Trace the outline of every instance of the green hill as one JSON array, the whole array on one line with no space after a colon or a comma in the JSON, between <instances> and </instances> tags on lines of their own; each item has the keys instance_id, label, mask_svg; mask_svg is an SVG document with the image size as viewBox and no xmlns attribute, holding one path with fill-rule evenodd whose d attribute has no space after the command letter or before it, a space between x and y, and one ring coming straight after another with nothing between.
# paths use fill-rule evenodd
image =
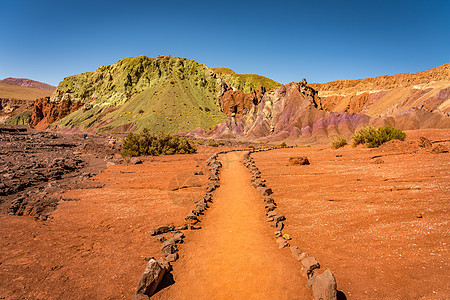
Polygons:
<instances>
[{"instance_id":1,"label":"green hill","mask_svg":"<svg viewBox=\"0 0 450 300\"><path fill-rule=\"evenodd\" d=\"M246 93L248 93L259 88L263 85L267 91L274 89L282 85L281 84L263 76L252 74L238 74L232 70L228 68L224 67L213 67L212 70L223 78L228 82L230 86L237 90L240 90Z\"/></svg>"},{"instance_id":2,"label":"green hill","mask_svg":"<svg viewBox=\"0 0 450 300\"><path fill-rule=\"evenodd\" d=\"M140 131L144 128L148 128L155 133L163 132L170 133L190 130L200 127L208 130L226 119L226 115L222 113L218 104L218 97L221 91L222 79L204 65L191 60L181 58L162 56L154 59L144 56L125 58L110 66L102 66L93 72L89 72L65 78L59 85L51 100L57 102L67 100L84 103L84 109L80 109L53 124L63 128L79 128L83 130L90 129L99 132L132 131Z\"/></svg>"}]
</instances>

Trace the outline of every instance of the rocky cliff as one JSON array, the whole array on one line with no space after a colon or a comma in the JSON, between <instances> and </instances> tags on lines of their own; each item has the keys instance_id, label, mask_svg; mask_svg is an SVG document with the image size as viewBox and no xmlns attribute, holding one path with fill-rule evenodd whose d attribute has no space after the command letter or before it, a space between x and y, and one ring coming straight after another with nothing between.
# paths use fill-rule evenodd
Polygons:
<instances>
[{"instance_id":1,"label":"rocky cliff","mask_svg":"<svg viewBox=\"0 0 450 300\"><path fill-rule=\"evenodd\" d=\"M408 110L394 116L373 117L359 112L337 112L324 108L324 102L314 89L307 85L305 79L303 82L287 84L257 97L252 93L248 94L242 93L230 94L234 97L238 96L248 101L239 101L248 104L242 109L237 108L240 113L230 114L228 119L209 132L200 132L201 135L217 139L247 139L265 141L274 141L289 140L299 142L312 143L316 142L326 143L335 136L344 136L349 138L358 127L369 124L377 127L389 125L405 130L424 128L450 128L450 117L440 111L416 110ZM233 97L224 100L228 94L224 93L221 99L222 103L233 103ZM191 132L192 136L199 135L199 132Z\"/></svg>"},{"instance_id":2,"label":"rocky cliff","mask_svg":"<svg viewBox=\"0 0 450 300\"><path fill-rule=\"evenodd\" d=\"M58 121L51 125L64 129L86 130L100 132L113 132L136 131L147 128L154 132L174 132L193 129L199 127L207 129L224 120L226 116L221 112L218 102L218 96L224 89L221 78L204 65L191 60L174 57L162 56L155 59L144 56L123 59L112 65L99 67L96 71L79 74L65 78L59 85L49 101L42 104L51 106L41 110L50 112L61 107L66 107L69 102L71 106L70 111L78 107L83 107L67 115L62 111L56 112L47 118L47 113L39 114L39 108L33 116L33 124L40 123L43 119Z\"/></svg>"},{"instance_id":3,"label":"rocky cliff","mask_svg":"<svg viewBox=\"0 0 450 300\"><path fill-rule=\"evenodd\" d=\"M50 97L47 97L38 99L34 102L32 113L29 123L30 127L43 130L47 128L52 123L65 117L79 109L83 104L79 102L74 102L69 99L66 99L58 102L50 101Z\"/></svg>"},{"instance_id":4,"label":"rocky cliff","mask_svg":"<svg viewBox=\"0 0 450 300\"><path fill-rule=\"evenodd\" d=\"M32 109L34 105L33 101L24 100L20 100L5 98L0 98L0 123L5 123L9 125L23 125L28 124L30 117Z\"/></svg>"},{"instance_id":5,"label":"rocky cliff","mask_svg":"<svg viewBox=\"0 0 450 300\"><path fill-rule=\"evenodd\" d=\"M163 132L178 132L197 128L210 129L227 118L219 102L219 98L226 92L236 91L240 86L250 90L279 84L265 77L256 75L241 75L234 73L231 83L206 66L184 58L161 56L155 59L144 56L123 59L112 65L99 67L96 71L67 77L59 85L49 101L38 101L32 120L32 126L43 128L54 122L52 126L66 129L87 130L99 132L113 132L136 131L147 128L156 133ZM234 106L243 106L237 103L241 99L236 99ZM230 103L224 111L229 113ZM64 111L57 111L61 108L67 109Z\"/></svg>"},{"instance_id":6,"label":"rocky cliff","mask_svg":"<svg viewBox=\"0 0 450 300\"><path fill-rule=\"evenodd\" d=\"M422 72L416 73L408 73L355 80L340 80L331 82L324 84L311 84L312 87L317 90L321 100L321 106L327 110L337 112L362 113L372 117L393 117L413 111L421 110L431 112L440 112L448 115L450 112L450 64L445 64L439 67Z\"/></svg>"}]
</instances>

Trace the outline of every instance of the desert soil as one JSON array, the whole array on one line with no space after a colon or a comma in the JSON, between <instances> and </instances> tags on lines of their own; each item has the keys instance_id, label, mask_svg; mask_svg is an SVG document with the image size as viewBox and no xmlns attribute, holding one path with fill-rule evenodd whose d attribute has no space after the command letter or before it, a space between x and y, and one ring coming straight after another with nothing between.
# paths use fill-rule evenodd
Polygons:
<instances>
[{"instance_id":1,"label":"desert soil","mask_svg":"<svg viewBox=\"0 0 450 300\"><path fill-rule=\"evenodd\" d=\"M317 258L323 268L330 268L336 277L339 290L343 291L348 299L447 299L450 294L449 247L450 241L449 218L450 202L450 153L435 153L417 146L416 138L424 136L434 141L433 146L442 145L449 149L450 130L423 130L407 133L411 140L404 142L392 142L377 149L352 148L348 147L338 150L321 147L286 149L256 153L253 156L269 186L274 190L273 198L277 202L279 211L287 216L284 232L293 236L292 244L297 245L304 251ZM288 161L291 156L307 156L312 164L301 166L289 166Z\"/></svg>"},{"instance_id":2,"label":"desert soil","mask_svg":"<svg viewBox=\"0 0 450 300\"><path fill-rule=\"evenodd\" d=\"M70 190L63 195L75 201L62 201L47 221L38 221L28 216L0 215L0 299L131 299L146 263L145 258L153 256L160 257L160 243L150 236L150 230L162 224L172 224L178 226L184 223L184 217L193 206L193 201L203 195L207 180L207 175L194 176L192 172L202 170L206 174L207 170L204 162L212 153L208 150L200 149L200 153L191 155L178 155L146 159L142 165L111 165L102 173L86 181L86 189Z\"/></svg>"},{"instance_id":3,"label":"desert soil","mask_svg":"<svg viewBox=\"0 0 450 300\"><path fill-rule=\"evenodd\" d=\"M323 269L329 268L335 274L339 289L350 299L446 299L450 293L448 244L450 239L448 211L450 207L450 154L431 150L440 145L449 148L450 130L425 131L407 133L413 141L391 143L378 149L350 148L331 150L327 147L284 149L252 154L263 177L274 191L273 196L278 205L278 211L286 216L284 232L294 237L290 242L318 259ZM192 203L203 195L208 181L205 160L219 148L200 148L197 154L147 158L139 165L111 165L102 173L86 181L78 189L65 192L63 199L47 220L36 220L32 217L0 214L0 299L131 299L148 257L160 257L160 244L149 232L154 228L163 224L182 225L187 213L196 205ZM220 157L224 166L221 176L221 187L214 192L214 202L203 218L200 231L185 231L185 243L180 246L180 258L173 266L173 284L164 287L154 296L158 299L194 298L240 298L311 299L312 295L301 275L299 263L292 258L289 249L278 249L272 228L265 221L263 200L250 184L250 174L240 161L242 153L230 153ZM307 166L288 166L289 157L306 154L312 163ZM423 135L434 142L432 148L420 148L415 139ZM192 175L201 170L206 175Z\"/></svg>"},{"instance_id":4,"label":"desert soil","mask_svg":"<svg viewBox=\"0 0 450 300\"><path fill-rule=\"evenodd\" d=\"M290 250L286 248L279 250L275 240L274 231L265 220L264 203L261 196L250 184L251 173L243 166L242 160L244 152L232 152L218 157L224 166L220 177L221 186L214 193L214 202L201 223L202 229L191 233L187 238L185 244L180 247L181 259L174 264L173 274L174 278L174 284L156 294L154 299L312 299L311 290L306 287L306 279L301 276L300 265L291 255Z\"/></svg>"}]
</instances>

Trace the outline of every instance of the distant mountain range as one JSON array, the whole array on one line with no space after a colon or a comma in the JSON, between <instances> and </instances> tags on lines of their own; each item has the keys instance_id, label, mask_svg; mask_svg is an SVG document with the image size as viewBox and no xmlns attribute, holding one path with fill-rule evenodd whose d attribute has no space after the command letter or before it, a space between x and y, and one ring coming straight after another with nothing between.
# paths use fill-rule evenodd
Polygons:
<instances>
[{"instance_id":1,"label":"distant mountain range","mask_svg":"<svg viewBox=\"0 0 450 300\"><path fill-rule=\"evenodd\" d=\"M112 65L99 67L96 71L67 77L60 83L51 98L44 98L36 101L30 125L41 130L49 126L67 131L84 131L114 133L137 131L148 128L153 132L180 132L199 137L278 140L283 139L299 139L315 141L324 141L336 135L349 136L357 127L367 124L381 125L388 124L404 129L431 128L450 128L450 63L420 73L386 76L358 80L336 81L325 84L307 84L306 80L300 82L283 85L263 76L251 74L238 74L225 67L209 68L190 59L166 56L155 58L141 56L123 59Z\"/></svg>"},{"instance_id":2,"label":"distant mountain range","mask_svg":"<svg viewBox=\"0 0 450 300\"><path fill-rule=\"evenodd\" d=\"M53 91L57 88L48 84L24 78L15 78L9 77L0 81L0 83L12 85L25 87L32 88L48 90Z\"/></svg>"}]
</instances>

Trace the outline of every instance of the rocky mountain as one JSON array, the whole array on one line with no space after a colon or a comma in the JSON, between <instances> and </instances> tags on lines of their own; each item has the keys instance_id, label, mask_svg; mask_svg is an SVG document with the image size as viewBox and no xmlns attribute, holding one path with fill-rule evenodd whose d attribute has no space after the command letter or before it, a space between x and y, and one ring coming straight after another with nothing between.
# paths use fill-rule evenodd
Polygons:
<instances>
[{"instance_id":1,"label":"rocky mountain","mask_svg":"<svg viewBox=\"0 0 450 300\"><path fill-rule=\"evenodd\" d=\"M355 80L340 80L331 82L324 84L311 84L312 87L318 91L318 94L321 99L321 106L327 110L337 112L362 113L372 117L393 117L416 110L433 111L437 111L446 114L450 114L450 63L423 72L415 73L408 73Z\"/></svg>"},{"instance_id":2,"label":"rocky mountain","mask_svg":"<svg viewBox=\"0 0 450 300\"><path fill-rule=\"evenodd\" d=\"M450 116L449 112L450 96L449 64L417 74L403 74L351 81L337 81L322 85L318 84L307 85L306 81L284 85L268 92L261 90L245 93L241 91L226 91L219 99L229 118L210 132L193 132L188 134L204 136L219 139L244 139L277 141L284 140L325 143L335 136L350 137L358 127L369 124L377 126L389 125L405 130L424 128L450 128Z\"/></svg>"},{"instance_id":3,"label":"rocky mountain","mask_svg":"<svg viewBox=\"0 0 450 300\"><path fill-rule=\"evenodd\" d=\"M63 80L50 98L43 98L36 101L30 125L41 130L50 125L58 129L69 130L120 133L148 128L154 132L184 132L188 135L200 137L264 140L292 140L312 142L326 142L333 137L341 135L348 137L359 127L368 124L377 126L391 125L404 130L423 128L450 128L450 85L449 64L423 72L412 74L403 74L348 81L336 81L325 84L309 84L305 81L283 85L262 76L250 74L238 74L225 67L210 68L191 60L176 57L162 56L154 59L143 56L122 59L111 66L103 66L94 71L68 77Z\"/></svg>"},{"instance_id":4,"label":"rocky mountain","mask_svg":"<svg viewBox=\"0 0 450 300\"><path fill-rule=\"evenodd\" d=\"M26 87L31 88L48 90L53 91L57 88L48 84L24 78L16 78L8 77L8 78L1 80L0 79L0 83L18 86Z\"/></svg>"},{"instance_id":5,"label":"rocky mountain","mask_svg":"<svg viewBox=\"0 0 450 300\"><path fill-rule=\"evenodd\" d=\"M164 132L177 132L191 130L197 128L210 129L225 120L226 116L219 105L219 96L228 90L235 89L242 82L234 79L231 84L206 66L195 61L177 57L161 56L155 59L144 56L123 59L112 65L99 67L96 71L67 77L59 85L50 99L41 99L36 102L30 126L42 129L50 124L66 130L88 130L98 132L119 132L138 131L146 127L155 133ZM242 85L252 90L257 85L274 82L262 76L244 75Z\"/></svg>"}]
</instances>

